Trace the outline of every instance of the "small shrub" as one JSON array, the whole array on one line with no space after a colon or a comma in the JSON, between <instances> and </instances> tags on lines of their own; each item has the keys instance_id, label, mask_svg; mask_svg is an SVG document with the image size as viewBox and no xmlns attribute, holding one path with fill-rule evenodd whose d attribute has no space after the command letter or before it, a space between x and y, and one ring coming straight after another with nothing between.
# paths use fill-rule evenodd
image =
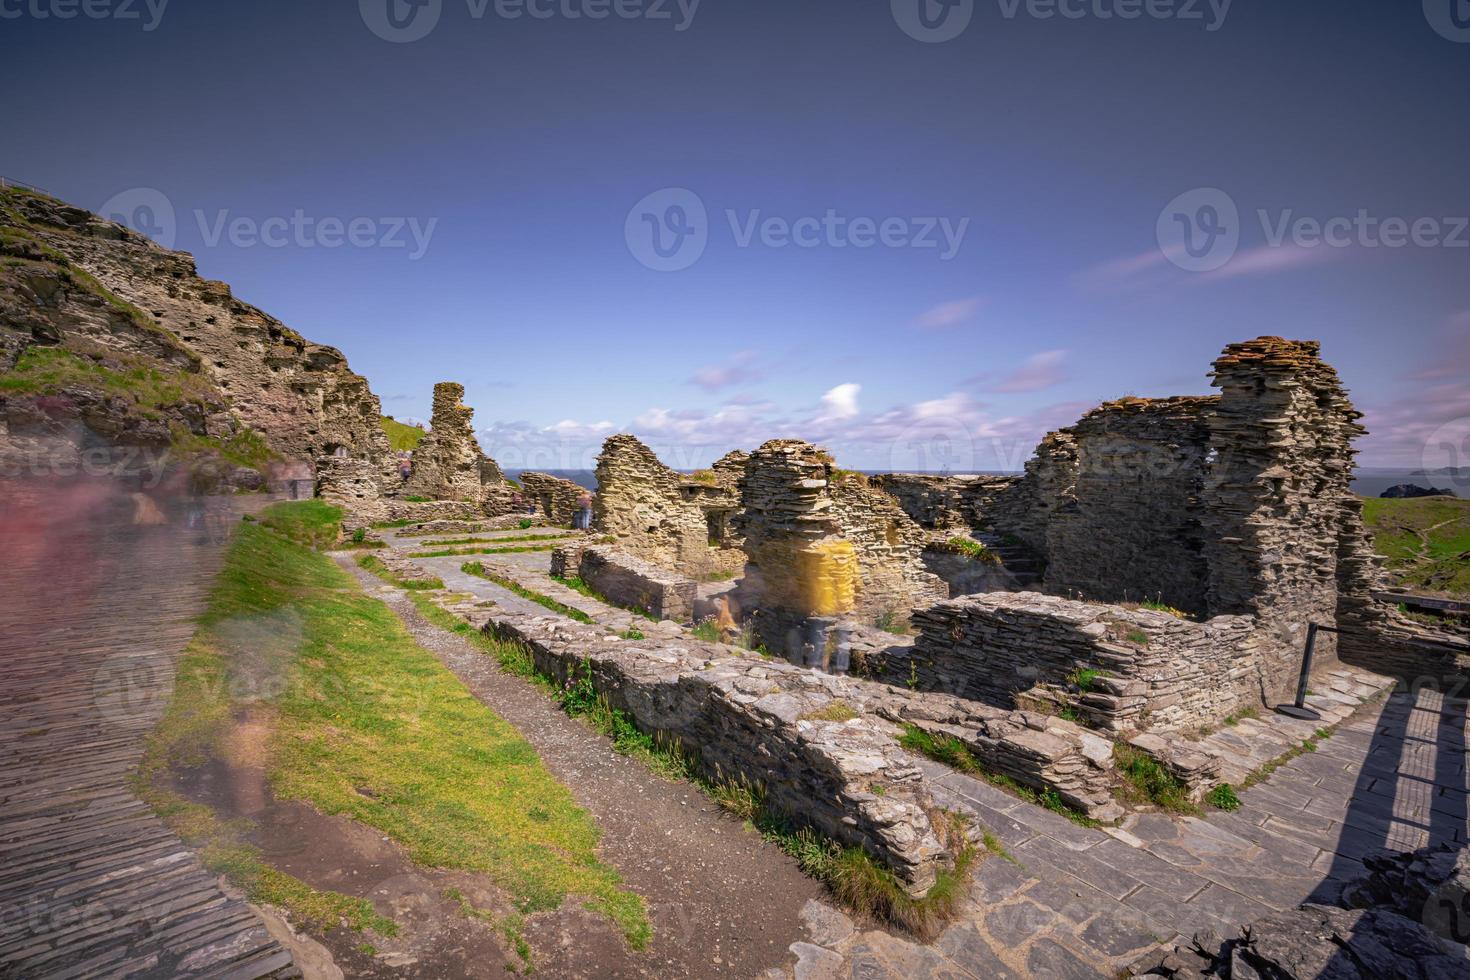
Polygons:
<instances>
[{"instance_id":1,"label":"small shrub","mask_svg":"<svg viewBox=\"0 0 1470 980\"><path fill-rule=\"evenodd\" d=\"M720 630L714 619L706 619L694 625L690 631L695 638L702 641L716 643L721 642Z\"/></svg>"},{"instance_id":2,"label":"small shrub","mask_svg":"<svg viewBox=\"0 0 1470 980\"><path fill-rule=\"evenodd\" d=\"M523 519L518 522L518 528L521 530L527 530L535 526L535 522L530 519Z\"/></svg>"},{"instance_id":3,"label":"small shrub","mask_svg":"<svg viewBox=\"0 0 1470 980\"><path fill-rule=\"evenodd\" d=\"M618 635L623 639L633 641L638 641L646 639L645 634L635 628L631 628Z\"/></svg>"},{"instance_id":4,"label":"small shrub","mask_svg":"<svg viewBox=\"0 0 1470 980\"><path fill-rule=\"evenodd\" d=\"M1100 670L1089 668L1083 668L1075 671L1070 678L1071 682L1084 694L1092 691L1097 680L1104 675Z\"/></svg>"},{"instance_id":5,"label":"small shrub","mask_svg":"<svg viewBox=\"0 0 1470 980\"><path fill-rule=\"evenodd\" d=\"M1153 611L1161 612L1182 620L1191 620L1193 617L1188 613L1157 600L1146 600L1139 604L1142 608Z\"/></svg>"},{"instance_id":6,"label":"small shrub","mask_svg":"<svg viewBox=\"0 0 1470 980\"><path fill-rule=\"evenodd\" d=\"M909 631L907 624L901 620L895 611L887 611L878 615L875 621L875 625L878 629L891 634L900 635L907 635Z\"/></svg>"},{"instance_id":7,"label":"small shrub","mask_svg":"<svg viewBox=\"0 0 1470 980\"><path fill-rule=\"evenodd\" d=\"M945 541L943 549L955 554L959 554L984 563L997 565L1001 563L1000 557L990 550L982 543L968 537L954 536Z\"/></svg>"},{"instance_id":8,"label":"small shrub","mask_svg":"<svg viewBox=\"0 0 1470 980\"><path fill-rule=\"evenodd\" d=\"M1233 811L1239 809L1242 804L1232 786L1227 783L1222 783L1214 788L1206 797L1205 802L1210 806L1225 811Z\"/></svg>"},{"instance_id":9,"label":"small shrub","mask_svg":"<svg viewBox=\"0 0 1470 980\"><path fill-rule=\"evenodd\" d=\"M1148 646L1149 640L1148 634L1140 630L1135 630L1127 633L1125 638L1129 642L1137 646L1144 647Z\"/></svg>"}]
</instances>

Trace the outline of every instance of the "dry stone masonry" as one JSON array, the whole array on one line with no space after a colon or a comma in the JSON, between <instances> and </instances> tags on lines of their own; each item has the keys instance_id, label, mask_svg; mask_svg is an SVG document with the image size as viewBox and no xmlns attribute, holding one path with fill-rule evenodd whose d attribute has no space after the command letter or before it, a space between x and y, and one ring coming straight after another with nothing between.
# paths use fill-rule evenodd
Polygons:
<instances>
[{"instance_id":1,"label":"dry stone masonry","mask_svg":"<svg viewBox=\"0 0 1470 980\"><path fill-rule=\"evenodd\" d=\"M612 538L621 549L655 565L695 577L712 569L708 525L700 506L685 499L681 489L682 477L659 460L648 447L629 434L610 436L597 460L596 475L598 490L594 500L594 532Z\"/></svg>"},{"instance_id":2,"label":"dry stone masonry","mask_svg":"<svg viewBox=\"0 0 1470 980\"><path fill-rule=\"evenodd\" d=\"M589 491L574 482L544 473L527 472L520 475L523 499L529 504L534 504L544 520L554 525L570 525L581 506L582 499L591 495Z\"/></svg>"},{"instance_id":3,"label":"dry stone masonry","mask_svg":"<svg viewBox=\"0 0 1470 980\"><path fill-rule=\"evenodd\" d=\"M609 546L590 546L581 550L577 565L579 577L591 588L614 604L625 608L643 611L659 619L688 624L693 621L697 583Z\"/></svg>"},{"instance_id":4,"label":"dry stone masonry","mask_svg":"<svg viewBox=\"0 0 1470 980\"><path fill-rule=\"evenodd\" d=\"M810 662L804 648L825 645L826 630L841 619L896 625L907 621L912 610L948 596L945 584L924 569L921 555L927 537L888 494L869 486L862 475L835 470L829 453L797 440L774 440L763 445L746 463L741 488L741 508L733 522L753 566L742 581L743 608L760 610L755 626L769 648Z\"/></svg>"},{"instance_id":5,"label":"dry stone masonry","mask_svg":"<svg viewBox=\"0 0 1470 980\"><path fill-rule=\"evenodd\" d=\"M316 469L316 495L325 502L341 508L343 512L343 527L349 533L390 519L388 504L382 497L377 469L370 460L341 456L329 456L318 459Z\"/></svg>"}]
</instances>

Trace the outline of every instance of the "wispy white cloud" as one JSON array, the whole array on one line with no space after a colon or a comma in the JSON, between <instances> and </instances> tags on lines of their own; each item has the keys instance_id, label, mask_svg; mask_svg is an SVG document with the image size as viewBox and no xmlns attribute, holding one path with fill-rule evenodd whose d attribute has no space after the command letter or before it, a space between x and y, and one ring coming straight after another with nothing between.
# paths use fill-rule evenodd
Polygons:
<instances>
[{"instance_id":1,"label":"wispy white cloud","mask_svg":"<svg viewBox=\"0 0 1470 980\"><path fill-rule=\"evenodd\" d=\"M762 379L764 374L757 365L758 356L755 351L746 350L735 353L729 361L723 364L704 367L698 371L689 379L690 383L709 391L715 391L732 386L751 383Z\"/></svg>"},{"instance_id":2,"label":"wispy white cloud","mask_svg":"<svg viewBox=\"0 0 1470 980\"><path fill-rule=\"evenodd\" d=\"M985 303L983 297L976 296L942 303L924 312L914 321L914 325L923 330L942 330L954 328L973 319Z\"/></svg>"},{"instance_id":3,"label":"wispy white cloud","mask_svg":"<svg viewBox=\"0 0 1470 980\"><path fill-rule=\"evenodd\" d=\"M1068 377L1063 366L1069 351L1062 349L1041 352L1028 358L1023 365L990 387L992 391L999 393L1021 393L1041 391L1058 385L1066 381Z\"/></svg>"}]
</instances>

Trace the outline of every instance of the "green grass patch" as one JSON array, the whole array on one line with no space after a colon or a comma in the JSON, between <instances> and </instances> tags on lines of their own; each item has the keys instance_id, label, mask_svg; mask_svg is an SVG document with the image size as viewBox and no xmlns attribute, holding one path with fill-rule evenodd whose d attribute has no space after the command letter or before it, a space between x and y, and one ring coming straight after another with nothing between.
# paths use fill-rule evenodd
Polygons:
<instances>
[{"instance_id":1,"label":"green grass patch","mask_svg":"<svg viewBox=\"0 0 1470 980\"><path fill-rule=\"evenodd\" d=\"M436 577L414 578L404 578L396 574L376 555L365 555L357 559L357 564L364 569L395 586L406 590L421 591L439 590L445 587L442 579Z\"/></svg>"},{"instance_id":2,"label":"green grass patch","mask_svg":"<svg viewBox=\"0 0 1470 980\"><path fill-rule=\"evenodd\" d=\"M505 890L522 914L558 908L572 894L616 923L632 946L644 949L651 932L642 898L624 889L616 872L597 860L598 828L515 729L475 698L432 654L417 645L388 606L362 593L355 581L326 557L255 524L241 526L194 640L184 655L173 700L150 743L139 782L158 787L169 768L203 763L229 729L237 707L229 699L240 665L259 660L263 636L295 635L277 644L278 667L290 683L270 704L273 725L267 767L271 788L279 799L305 801L328 815L346 815L393 838L422 866L482 872ZM228 848L219 861L248 888L279 892L278 874L252 866L250 855ZM188 803L174 815L184 827L208 826L210 811ZM547 814L546 820L526 821L531 810Z\"/></svg>"},{"instance_id":3,"label":"green grass patch","mask_svg":"<svg viewBox=\"0 0 1470 980\"><path fill-rule=\"evenodd\" d=\"M1184 815L1199 815L1201 809L1190 800L1188 790L1184 783L1167 771L1156 759L1126 743L1120 742L1114 745L1114 757L1117 768L1124 781L1124 791L1120 794L1125 801L1135 804L1151 804L1172 813Z\"/></svg>"},{"instance_id":4,"label":"green grass patch","mask_svg":"<svg viewBox=\"0 0 1470 980\"><path fill-rule=\"evenodd\" d=\"M943 550L968 557L974 560L989 564L1000 565L1001 558L982 543L971 538L959 536L953 536L944 541Z\"/></svg>"},{"instance_id":5,"label":"green grass patch","mask_svg":"<svg viewBox=\"0 0 1470 980\"><path fill-rule=\"evenodd\" d=\"M412 451L417 448L419 444L427 433L424 429L399 422L390 417L384 416L380 418L380 425L388 437L391 448L395 451Z\"/></svg>"},{"instance_id":6,"label":"green grass patch","mask_svg":"<svg viewBox=\"0 0 1470 980\"><path fill-rule=\"evenodd\" d=\"M472 537L442 540L427 540L421 543L425 547L445 547L475 544L495 545L564 540L569 536L564 534L543 534L494 538Z\"/></svg>"},{"instance_id":7,"label":"green grass patch","mask_svg":"<svg viewBox=\"0 0 1470 980\"><path fill-rule=\"evenodd\" d=\"M899 741L904 748L942 763L958 771L978 777L1026 801L1056 812L1083 827L1098 827L1100 823L1067 804L1056 790L1050 789L1038 792L1008 776L987 770L961 740L949 736L933 735L912 724L906 724Z\"/></svg>"},{"instance_id":8,"label":"green grass patch","mask_svg":"<svg viewBox=\"0 0 1470 980\"><path fill-rule=\"evenodd\" d=\"M1373 537L1375 548L1402 587L1470 596L1470 500L1445 497L1426 497L1405 499L1368 498L1364 502L1363 519Z\"/></svg>"},{"instance_id":9,"label":"green grass patch","mask_svg":"<svg viewBox=\"0 0 1470 980\"><path fill-rule=\"evenodd\" d=\"M329 549L337 543L341 533L342 510L320 500L306 500L278 503L268 507L260 513L257 519L258 523L296 543L317 550Z\"/></svg>"},{"instance_id":10,"label":"green grass patch","mask_svg":"<svg viewBox=\"0 0 1470 980\"><path fill-rule=\"evenodd\" d=\"M584 624L592 625L595 621L583 611L567 605L553 598L525 587L512 579L489 570L480 562L468 562L461 566L463 572L488 580L520 596L536 603L552 611Z\"/></svg>"}]
</instances>

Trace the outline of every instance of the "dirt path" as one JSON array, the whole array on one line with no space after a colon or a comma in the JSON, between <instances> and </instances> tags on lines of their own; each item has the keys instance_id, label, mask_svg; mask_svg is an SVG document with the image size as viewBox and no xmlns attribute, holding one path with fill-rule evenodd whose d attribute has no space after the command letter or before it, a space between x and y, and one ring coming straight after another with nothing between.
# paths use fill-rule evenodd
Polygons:
<instances>
[{"instance_id":1,"label":"dirt path","mask_svg":"<svg viewBox=\"0 0 1470 980\"><path fill-rule=\"evenodd\" d=\"M790 945L808 938L799 913L809 899L823 897L820 886L802 874L791 859L727 816L690 785L660 780L639 763L614 753L608 740L567 716L534 687L501 672L495 663L461 638L426 622L406 596L358 568L349 556L338 556L338 562L402 619L415 639L439 658L478 697L518 729L603 830L600 853L649 904L655 937L647 953L630 952L611 923L574 909L535 919L526 928L539 975L560 978L656 977L660 978L755 977L771 968L785 968L792 959Z\"/></svg>"}]
</instances>

